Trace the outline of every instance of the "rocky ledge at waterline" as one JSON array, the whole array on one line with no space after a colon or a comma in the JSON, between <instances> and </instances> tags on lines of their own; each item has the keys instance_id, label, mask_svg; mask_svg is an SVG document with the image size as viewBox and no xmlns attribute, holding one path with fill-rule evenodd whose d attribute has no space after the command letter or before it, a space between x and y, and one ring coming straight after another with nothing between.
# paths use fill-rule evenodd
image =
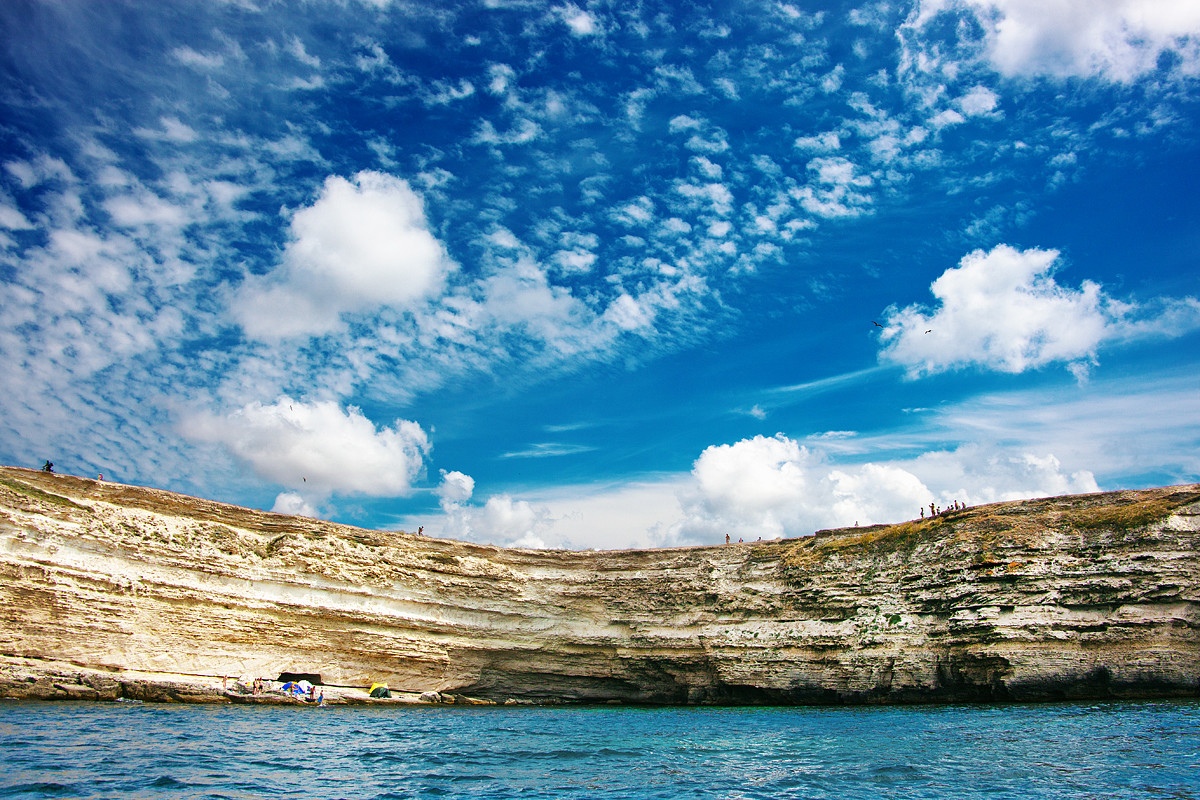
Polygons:
<instances>
[{"instance_id":1,"label":"rocky ledge at waterline","mask_svg":"<svg viewBox=\"0 0 1200 800\"><path fill-rule=\"evenodd\" d=\"M414 695L528 702L736 703L890 703L1200 696L1200 485L999 503L897 524L826 531L809 537L769 542L641 551L574 552L502 549L260 512L154 490L12 468L0 468L0 657L0 696L143 697L179 701L221 699L222 692L190 690L175 677L277 678L281 673L316 674L326 686L365 687L377 680Z\"/></svg>"}]
</instances>

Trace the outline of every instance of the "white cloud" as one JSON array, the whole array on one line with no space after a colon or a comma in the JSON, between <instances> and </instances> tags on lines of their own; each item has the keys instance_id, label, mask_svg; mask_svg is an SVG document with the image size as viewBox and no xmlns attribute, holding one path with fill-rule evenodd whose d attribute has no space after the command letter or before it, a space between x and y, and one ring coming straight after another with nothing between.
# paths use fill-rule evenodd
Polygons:
<instances>
[{"instance_id":1,"label":"white cloud","mask_svg":"<svg viewBox=\"0 0 1200 800\"><path fill-rule=\"evenodd\" d=\"M673 527L673 535L683 541L721 542L727 533L732 540L803 536L823 528L896 522L916 518L930 502L945 509L956 500L970 504L1099 490L1091 473L1085 470L1065 474L1059 460L1050 453L970 445L948 451L932 451L911 459L860 464L832 462L827 452L811 449L780 433L773 437L758 436L728 445L709 446L697 459L692 470L693 486L681 493L685 517Z\"/></svg>"},{"instance_id":2,"label":"white cloud","mask_svg":"<svg viewBox=\"0 0 1200 800\"><path fill-rule=\"evenodd\" d=\"M303 403L282 395L274 404L251 403L222 417L204 413L193 415L182 423L183 434L197 441L219 443L254 470L260 477L312 497L334 493L380 496L405 495L411 492L413 481L424 472L424 456L431 450L428 438L418 423L398 419L390 426L378 428L355 407L343 410L338 404L326 401Z\"/></svg>"},{"instance_id":3,"label":"white cloud","mask_svg":"<svg viewBox=\"0 0 1200 800\"><path fill-rule=\"evenodd\" d=\"M444 514L440 517L412 517L401 521L400 527L405 529L416 526L424 527L427 535L513 547L539 549L555 546L547 541L546 536L553 526L553 519L545 507L504 494L490 496L482 507L443 501Z\"/></svg>"},{"instance_id":4,"label":"white cloud","mask_svg":"<svg viewBox=\"0 0 1200 800\"><path fill-rule=\"evenodd\" d=\"M663 547L691 543L676 540L672 529L683 516L677 495L687 480L682 476L671 476L661 480L635 481L610 485L568 485L532 492L520 498L503 493L493 496L482 506L443 503L444 514L439 517L413 515L400 521L399 527L410 530L423 525L427 534L490 544L579 550Z\"/></svg>"},{"instance_id":5,"label":"white cloud","mask_svg":"<svg viewBox=\"0 0 1200 800\"><path fill-rule=\"evenodd\" d=\"M394 78L399 75L386 52L378 42L372 41L366 41L360 45L367 53L358 53L355 58L355 64L361 71L370 73L381 72Z\"/></svg>"},{"instance_id":6,"label":"white cloud","mask_svg":"<svg viewBox=\"0 0 1200 800\"><path fill-rule=\"evenodd\" d=\"M694 489L684 494L685 519L677 525L679 538L721 542L726 533L735 541L808 535L821 528L896 521L915 517L920 506L934 495L920 479L902 467L884 464L833 466L820 451L814 451L779 433L773 437L758 436L729 445L709 446L693 465Z\"/></svg>"},{"instance_id":7,"label":"white cloud","mask_svg":"<svg viewBox=\"0 0 1200 800\"><path fill-rule=\"evenodd\" d=\"M638 301L628 294L624 293L613 300L606 310L604 316L604 320L614 325L619 329L627 331L649 328L652 324L655 316L653 307L646 303Z\"/></svg>"},{"instance_id":8,"label":"white cloud","mask_svg":"<svg viewBox=\"0 0 1200 800\"><path fill-rule=\"evenodd\" d=\"M957 111L950 109L945 109L930 119L930 124L935 128L940 129L965 122L964 116Z\"/></svg>"},{"instance_id":9,"label":"white cloud","mask_svg":"<svg viewBox=\"0 0 1200 800\"><path fill-rule=\"evenodd\" d=\"M473 139L475 143L495 146L502 145L520 145L529 143L539 138L543 131L536 122L526 118L522 118L515 121L514 125L506 132L497 131L494 125L486 119L480 123Z\"/></svg>"},{"instance_id":10,"label":"white cloud","mask_svg":"<svg viewBox=\"0 0 1200 800\"><path fill-rule=\"evenodd\" d=\"M712 182L701 185L680 182L676 186L676 191L684 197L692 201L709 205L713 213L724 216L732 212L733 194L724 184L717 182Z\"/></svg>"},{"instance_id":11,"label":"white cloud","mask_svg":"<svg viewBox=\"0 0 1200 800\"><path fill-rule=\"evenodd\" d=\"M463 503L470 499L474 491L475 483L474 479L470 476L458 471L441 471L442 481L436 491L444 506Z\"/></svg>"},{"instance_id":12,"label":"white cloud","mask_svg":"<svg viewBox=\"0 0 1200 800\"><path fill-rule=\"evenodd\" d=\"M304 44L297 36L293 36L288 40L286 48L289 53L299 61L308 66L315 68L319 68L321 64L320 58L312 55L308 53Z\"/></svg>"},{"instance_id":13,"label":"white cloud","mask_svg":"<svg viewBox=\"0 0 1200 800\"><path fill-rule=\"evenodd\" d=\"M299 493L290 491L279 493L270 511L276 513L314 518L320 518L319 510Z\"/></svg>"},{"instance_id":14,"label":"white cloud","mask_svg":"<svg viewBox=\"0 0 1200 800\"><path fill-rule=\"evenodd\" d=\"M797 138L794 144L797 149L808 152L827 153L839 150L841 146L839 134L833 131L829 131L818 135Z\"/></svg>"},{"instance_id":15,"label":"white cloud","mask_svg":"<svg viewBox=\"0 0 1200 800\"><path fill-rule=\"evenodd\" d=\"M1172 374L1142 372L1113 380L1099 377L1067 394L1055 389L981 396L942 410L934 420L938 437L953 434L970 439L1007 442L1020 452L1050 451L1069 463L1086 467L1110 484L1129 485L1128 480L1144 481L1149 474L1154 482L1191 481L1200 471L1200 392L1196 391L1196 377L1184 368Z\"/></svg>"},{"instance_id":16,"label":"white cloud","mask_svg":"<svg viewBox=\"0 0 1200 800\"><path fill-rule=\"evenodd\" d=\"M770 538L808 533L803 506L798 501L804 497L809 487L809 451L795 441L781 435L770 438L759 436L730 445L709 446L697 459L691 472L696 482L696 493L684 503L690 517L684 526L696 533L704 530L710 539L719 535L718 527L729 526L728 532L735 540L741 536L762 536Z\"/></svg>"},{"instance_id":17,"label":"white cloud","mask_svg":"<svg viewBox=\"0 0 1200 800\"><path fill-rule=\"evenodd\" d=\"M163 126L162 130L157 130L142 128L134 129L133 133L142 138L163 140L181 144L188 144L196 141L200 137L192 127L181 121L176 117L164 117L159 120Z\"/></svg>"},{"instance_id":18,"label":"white cloud","mask_svg":"<svg viewBox=\"0 0 1200 800\"><path fill-rule=\"evenodd\" d=\"M470 81L463 79L456 84L440 81L434 81L430 86L428 91L424 97L424 102L432 106L438 106L445 105L465 99L473 95L476 91L474 86Z\"/></svg>"},{"instance_id":19,"label":"white cloud","mask_svg":"<svg viewBox=\"0 0 1200 800\"><path fill-rule=\"evenodd\" d=\"M1055 77L1099 77L1126 83L1157 69L1160 54L1171 51L1180 57L1182 70L1193 75L1200 71L1200 4L1184 0L977 0L924 0L914 16L915 27L921 28L946 9L966 9L972 12L986 37L986 57L997 70L1008 76L1048 75Z\"/></svg>"},{"instance_id":20,"label":"white cloud","mask_svg":"<svg viewBox=\"0 0 1200 800\"><path fill-rule=\"evenodd\" d=\"M582 37L596 34L600 31L598 23L591 14L571 3L554 8L573 35Z\"/></svg>"},{"instance_id":21,"label":"white cloud","mask_svg":"<svg viewBox=\"0 0 1200 800\"><path fill-rule=\"evenodd\" d=\"M4 204L0 206L0 227L10 230L29 230L34 227L32 224L20 210L10 205Z\"/></svg>"},{"instance_id":22,"label":"white cloud","mask_svg":"<svg viewBox=\"0 0 1200 800\"><path fill-rule=\"evenodd\" d=\"M981 116L991 114L995 109L998 102L998 96L988 88L981 86L976 86L965 95L958 99L957 105L967 117Z\"/></svg>"},{"instance_id":23,"label":"white cloud","mask_svg":"<svg viewBox=\"0 0 1200 800\"><path fill-rule=\"evenodd\" d=\"M479 287L483 295L482 300L469 307L479 316L476 323L505 329L518 328L547 345L555 353L568 354L591 350L598 344L595 337L603 334L590 326L593 316L588 308L571 294L569 289L551 283L544 269L530 258L522 256L510 267L484 280Z\"/></svg>"},{"instance_id":24,"label":"white cloud","mask_svg":"<svg viewBox=\"0 0 1200 800\"><path fill-rule=\"evenodd\" d=\"M867 211L872 201L870 196L861 191L874 183L869 175L859 174L853 162L841 156L826 156L812 159L808 164L808 171L814 174L816 184L797 188L791 193L803 208L813 215L828 218L850 217L857 216Z\"/></svg>"},{"instance_id":25,"label":"white cloud","mask_svg":"<svg viewBox=\"0 0 1200 800\"><path fill-rule=\"evenodd\" d=\"M669 133L677 133L682 131L697 130L704 126L704 122L688 115L678 115L670 120L668 126Z\"/></svg>"},{"instance_id":26,"label":"white cloud","mask_svg":"<svg viewBox=\"0 0 1200 800\"><path fill-rule=\"evenodd\" d=\"M937 494L937 504L944 507L955 499L973 505L1038 497L1097 492L1099 488L1092 471L1082 469L1064 474L1060 459L1051 453L1027 451L995 451L978 445L968 444L953 450L933 451L921 455L910 465L912 469L941 489Z\"/></svg>"},{"instance_id":27,"label":"white cloud","mask_svg":"<svg viewBox=\"0 0 1200 800\"><path fill-rule=\"evenodd\" d=\"M654 210L654 202L648 197L642 196L614 210L613 215L616 220L630 226L635 226L647 223L653 218Z\"/></svg>"},{"instance_id":28,"label":"white cloud","mask_svg":"<svg viewBox=\"0 0 1200 800\"><path fill-rule=\"evenodd\" d=\"M1115 335L1130 307L1106 297L1098 284L1086 280L1077 291L1058 285L1052 275L1058 251L1034 249L1021 251L1004 244L987 251L978 250L965 256L958 267L946 271L930 287L939 305L931 311L915 305L889 311L882 336L881 358L906 366L912 376L978 365L1004 372L1016 373L1058 362L1085 365L1094 361L1100 342Z\"/></svg>"},{"instance_id":29,"label":"white cloud","mask_svg":"<svg viewBox=\"0 0 1200 800\"><path fill-rule=\"evenodd\" d=\"M60 158L42 155L30 161L21 160L5 162L5 169L18 180L23 188L27 189L55 180L74 184L77 180L70 167Z\"/></svg>"},{"instance_id":30,"label":"white cloud","mask_svg":"<svg viewBox=\"0 0 1200 800\"><path fill-rule=\"evenodd\" d=\"M723 168L706 157L702 156L698 156L691 159L691 163L700 173L704 178L712 180L719 180L723 174Z\"/></svg>"},{"instance_id":31,"label":"white cloud","mask_svg":"<svg viewBox=\"0 0 1200 800\"><path fill-rule=\"evenodd\" d=\"M510 88L514 83L517 77L514 69L506 64L493 64L488 67L489 81L487 90L492 94L502 96L508 93Z\"/></svg>"},{"instance_id":32,"label":"white cloud","mask_svg":"<svg viewBox=\"0 0 1200 800\"><path fill-rule=\"evenodd\" d=\"M489 498L482 510L479 522L491 535L497 536L511 546L525 548L543 548L548 547L541 534L548 525L548 512L544 509L536 507L524 500L515 500L506 494Z\"/></svg>"},{"instance_id":33,"label":"white cloud","mask_svg":"<svg viewBox=\"0 0 1200 800\"><path fill-rule=\"evenodd\" d=\"M218 53L204 53L197 51L190 47L184 46L173 49L172 54L176 60L185 65L202 70L213 70L218 69L224 65L224 57Z\"/></svg>"},{"instance_id":34,"label":"white cloud","mask_svg":"<svg viewBox=\"0 0 1200 800\"><path fill-rule=\"evenodd\" d=\"M717 131L712 133L706 138L697 134L690 137L684 146L694 152L716 155L726 152L730 148L724 131Z\"/></svg>"},{"instance_id":35,"label":"white cloud","mask_svg":"<svg viewBox=\"0 0 1200 800\"><path fill-rule=\"evenodd\" d=\"M111 197L104 201L103 206L117 225L128 227L138 227L146 225L159 225L177 228L187 222L188 218L185 210L148 191L142 190L131 194Z\"/></svg>"},{"instance_id":36,"label":"white cloud","mask_svg":"<svg viewBox=\"0 0 1200 800\"><path fill-rule=\"evenodd\" d=\"M554 253L554 260L563 272L573 274L582 274L590 271L597 258L595 253L579 250L563 250Z\"/></svg>"},{"instance_id":37,"label":"white cloud","mask_svg":"<svg viewBox=\"0 0 1200 800\"><path fill-rule=\"evenodd\" d=\"M296 213L291 220L292 239L285 250L283 264L276 272L260 278L250 278L232 304L233 313L250 337L265 339L328 333L337 327L342 313L370 310L385 306L409 308L440 291L445 278L456 267L429 229L420 197L403 180L377 172L363 171L349 181L335 175L328 178L316 203Z\"/></svg>"},{"instance_id":38,"label":"white cloud","mask_svg":"<svg viewBox=\"0 0 1200 800\"><path fill-rule=\"evenodd\" d=\"M828 94L840 90L845 76L845 70L844 66L839 64L822 78L820 84L822 91Z\"/></svg>"}]
</instances>

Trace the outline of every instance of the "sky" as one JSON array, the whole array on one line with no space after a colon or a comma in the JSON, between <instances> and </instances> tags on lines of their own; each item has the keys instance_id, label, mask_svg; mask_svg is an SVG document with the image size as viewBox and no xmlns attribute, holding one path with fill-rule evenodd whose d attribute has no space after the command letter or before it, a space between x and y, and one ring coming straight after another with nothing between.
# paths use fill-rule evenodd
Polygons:
<instances>
[{"instance_id":1,"label":"sky","mask_svg":"<svg viewBox=\"0 0 1200 800\"><path fill-rule=\"evenodd\" d=\"M1200 481L1200 4L1190 0L916 0L850 1L212 0L5 0L0 14L0 462L178 491L229 503L369 527L517 547L587 549L663 547L803 536L822 528L912 520L929 507Z\"/></svg>"}]
</instances>

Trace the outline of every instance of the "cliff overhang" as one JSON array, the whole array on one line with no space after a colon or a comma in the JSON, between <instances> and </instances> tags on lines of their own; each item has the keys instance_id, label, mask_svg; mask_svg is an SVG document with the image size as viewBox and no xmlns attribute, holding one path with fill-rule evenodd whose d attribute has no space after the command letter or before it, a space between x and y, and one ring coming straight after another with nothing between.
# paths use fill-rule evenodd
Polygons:
<instances>
[{"instance_id":1,"label":"cliff overhang","mask_svg":"<svg viewBox=\"0 0 1200 800\"><path fill-rule=\"evenodd\" d=\"M365 687L379 680L413 696L547 703L785 704L967 702L1182 696L1200 695L1199 485L998 503L886 526L823 531L804 539L645 551L573 552L502 549L260 512L151 489L0 467L0 653L9 667L0 677L0 695L91 698L221 699L226 692L190 690L174 676L253 680L289 673L318 674L332 686ZM156 695L125 677L147 681L177 688Z\"/></svg>"}]
</instances>

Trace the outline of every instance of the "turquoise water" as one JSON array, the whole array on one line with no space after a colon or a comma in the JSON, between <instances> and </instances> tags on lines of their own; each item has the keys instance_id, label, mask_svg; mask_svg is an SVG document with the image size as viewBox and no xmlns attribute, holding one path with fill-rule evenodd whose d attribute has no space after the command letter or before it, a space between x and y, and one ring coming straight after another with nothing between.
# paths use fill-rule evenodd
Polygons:
<instances>
[{"instance_id":1,"label":"turquoise water","mask_svg":"<svg viewBox=\"0 0 1200 800\"><path fill-rule=\"evenodd\" d=\"M425 798L862 798L1200 798L1200 702L1152 702L1132 704L878 708L664 708L223 707L82 703L55 704L0 701L0 798Z\"/></svg>"}]
</instances>

